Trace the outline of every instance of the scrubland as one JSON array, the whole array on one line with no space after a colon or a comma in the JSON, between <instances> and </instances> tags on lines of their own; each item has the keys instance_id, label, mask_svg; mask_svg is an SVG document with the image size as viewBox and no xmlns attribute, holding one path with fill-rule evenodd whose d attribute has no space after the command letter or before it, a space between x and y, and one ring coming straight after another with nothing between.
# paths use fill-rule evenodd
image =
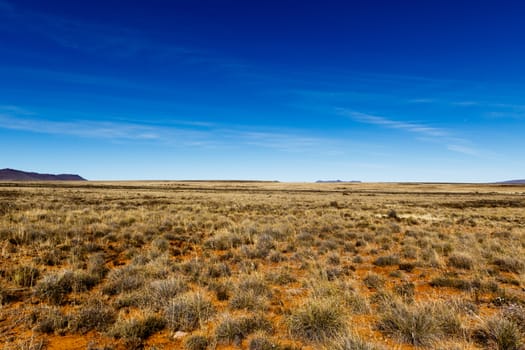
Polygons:
<instances>
[{"instance_id":1,"label":"scrubland","mask_svg":"<svg viewBox=\"0 0 525 350\"><path fill-rule=\"evenodd\" d=\"M440 184L298 184L239 182L195 182L89 183L1 183L0 193L0 344L5 349L263 349L523 349L525 334L525 196L524 186Z\"/></svg>"}]
</instances>

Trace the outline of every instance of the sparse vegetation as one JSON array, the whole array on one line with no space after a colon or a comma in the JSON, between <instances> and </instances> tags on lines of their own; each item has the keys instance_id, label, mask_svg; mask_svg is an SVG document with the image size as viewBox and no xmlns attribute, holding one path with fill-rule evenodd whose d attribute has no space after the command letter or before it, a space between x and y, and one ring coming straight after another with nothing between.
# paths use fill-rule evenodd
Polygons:
<instances>
[{"instance_id":1,"label":"sparse vegetation","mask_svg":"<svg viewBox=\"0 0 525 350\"><path fill-rule=\"evenodd\" d=\"M170 329L174 331L182 330L183 331L191 331L199 327L215 313L215 309L210 300L200 293L191 293L191 292L175 298L166 305L164 312Z\"/></svg>"},{"instance_id":2,"label":"sparse vegetation","mask_svg":"<svg viewBox=\"0 0 525 350\"><path fill-rule=\"evenodd\" d=\"M404 184L296 184L219 182L89 183L0 183L0 341L6 349L29 348L67 348L66 340L88 349L184 348L188 350L238 348L251 350L317 348L341 350L402 348L471 349L519 349L524 345L525 227L523 187L486 185Z\"/></svg>"},{"instance_id":3,"label":"sparse vegetation","mask_svg":"<svg viewBox=\"0 0 525 350\"><path fill-rule=\"evenodd\" d=\"M335 300L312 298L305 302L302 306L292 311L288 321L288 326L292 336L308 341L321 342L329 340L334 338L342 332L346 325L346 316L339 305Z\"/></svg>"}]
</instances>

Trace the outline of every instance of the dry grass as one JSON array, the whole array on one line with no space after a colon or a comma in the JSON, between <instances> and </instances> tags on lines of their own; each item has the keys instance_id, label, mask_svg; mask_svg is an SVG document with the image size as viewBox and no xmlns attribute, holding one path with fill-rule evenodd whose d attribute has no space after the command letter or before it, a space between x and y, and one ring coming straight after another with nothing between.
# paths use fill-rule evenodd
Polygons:
<instances>
[{"instance_id":1,"label":"dry grass","mask_svg":"<svg viewBox=\"0 0 525 350\"><path fill-rule=\"evenodd\" d=\"M0 342L7 349L39 348L118 349L146 348L157 349L377 349L396 348L519 349L524 344L525 274L525 187L488 185L404 184L293 184L242 182L213 182L89 183L0 183Z\"/></svg>"}]
</instances>

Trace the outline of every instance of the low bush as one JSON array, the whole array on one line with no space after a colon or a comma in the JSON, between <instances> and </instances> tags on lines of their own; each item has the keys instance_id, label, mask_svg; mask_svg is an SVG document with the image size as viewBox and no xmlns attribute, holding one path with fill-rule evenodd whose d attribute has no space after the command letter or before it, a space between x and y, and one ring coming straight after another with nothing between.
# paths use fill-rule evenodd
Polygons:
<instances>
[{"instance_id":1,"label":"low bush","mask_svg":"<svg viewBox=\"0 0 525 350\"><path fill-rule=\"evenodd\" d=\"M476 330L474 336L475 338L482 346L492 348L499 350L521 350L523 344L522 339L523 335L520 330L518 325L511 320L501 316L502 315L497 315L485 321L485 322L481 328Z\"/></svg>"},{"instance_id":2,"label":"low bush","mask_svg":"<svg viewBox=\"0 0 525 350\"><path fill-rule=\"evenodd\" d=\"M12 271L10 276L12 281L17 285L21 287L33 287L36 283L37 280L40 275L40 273L38 269L34 267L30 266L19 266Z\"/></svg>"},{"instance_id":3,"label":"low bush","mask_svg":"<svg viewBox=\"0 0 525 350\"><path fill-rule=\"evenodd\" d=\"M314 298L310 298L300 307L292 311L288 319L288 327L290 332L293 337L308 341L321 342L334 338L340 334L346 326L346 316L340 306L335 300Z\"/></svg>"},{"instance_id":4,"label":"low bush","mask_svg":"<svg viewBox=\"0 0 525 350\"><path fill-rule=\"evenodd\" d=\"M216 337L219 342L231 343L232 342L239 343L250 334L256 331L269 332L273 332L273 327L270 321L264 317L259 315L253 315L233 318L235 317L226 316L220 323L216 329Z\"/></svg>"},{"instance_id":5,"label":"low bush","mask_svg":"<svg viewBox=\"0 0 525 350\"><path fill-rule=\"evenodd\" d=\"M328 347L325 348L328 350L386 350L386 348L366 341L356 334L349 334L336 339L336 340L331 342Z\"/></svg>"},{"instance_id":6,"label":"low bush","mask_svg":"<svg viewBox=\"0 0 525 350\"><path fill-rule=\"evenodd\" d=\"M455 336L460 334L462 330L461 323L457 315L457 312L447 305L435 303L418 304L410 307L398 301L389 304L384 314L382 315L378 325L379 330L388 335L410 344L417 346L425 346L429 344L433 341L444 336Z\"/></svg>"},{"instance_id":7,"label":"low bush","mask_svg":"<svg viewBox=\"0 0 525 350\"><path fill-rule=\"evenodd\" d=\"M203 294L190 292L189 293L178 296L170 301L164 308L164 313L166 317L168 326L173 331L191 331L200 327L202 323L209 319L215 313L215 309L211 302Z\"/></svg>"},{"instance_id":8,"label":"low bush","mask_svg":"<svg viewBox=\"0 0 525 350\"><path fill-rule=\"evenodd\" d=\"M99 300L92 300L87 305L83 305L73 319L73 329L81 333L85 333L91 330L104 331L116 321L116 314L114 310Z\"/></svg>"},{"instance_id":9,"label":"low bush","mask_svg":"<svg viewBox=\"0 0 525 350\"><path fill-rule=\"evenodd\" d=\"M190 350L206 350L210 342L208 338L206 336L200 335L189 335L184 342L184 345L185 349Z\"/></svg>"},{"instance_id":10,"label":"low bush","mask_svg":"<svg viewBox=\"0 0 525 350\"><path fill-rule=\"evenodd\" d=\"M454 267L456 268L468 270L472 269L473 265L473 261L471 257L465 254L462 254L458 253L456 254L450 255L448 259L448 266Z\"/></svg>"},{"instance_id":11,"label":"low bush","mask_svg":"<svg viewBox=\"0 0 525 350\"><path fill-rule=\"evenodd\" d=\"M375 289L379 289L383 287L385 283L385 279L380 275L372 273L368 273L363 280L364 284L369 288Z\"/></svg>"},{"instance_id":12,"label":"low bush","mask_svg":"<svg viewBox=\"0 0 525 350\"><path fill-rule=\"evenodd\" d=\"M136 344L137 342L141 342L148 338L153 334L164 329L166 323L165 319L155 315L151 315L141 319L134 318L129 320L120 321L114 324L112 328L109 332L109 334L116 338L122 338L131 344Z\"/></svg>"},{"instance_id":13,"label":"low bush","mask_svg":"<svg viewBox=\"0 0 525 350\"><path fill-rule=\"evenodd\" d=\"M382 256L377 258L373 263L377 266L387 266L398 265L400 262L400 260L398 256L390 255L386 256Z\"/></svg>"}]
</instances>

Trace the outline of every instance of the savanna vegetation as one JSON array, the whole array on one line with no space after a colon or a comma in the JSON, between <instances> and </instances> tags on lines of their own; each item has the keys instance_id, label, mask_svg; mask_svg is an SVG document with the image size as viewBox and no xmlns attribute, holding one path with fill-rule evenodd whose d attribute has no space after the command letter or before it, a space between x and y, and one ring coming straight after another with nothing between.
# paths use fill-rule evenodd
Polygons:
<instances>
[{"instance_id":1,"label":"savanna vegetation","mask_svg":"<svg viewBox=\"0 0 525 350\"><path fill-rule=\"evenodd\" d=\"M237 182L193 182L105 183L0 183L0 343L3 349L248 349L252 350L287 349L524 349L525 335L525 187L497 185L401 184L300 184Z\"/></svg>"}]
</instances>

